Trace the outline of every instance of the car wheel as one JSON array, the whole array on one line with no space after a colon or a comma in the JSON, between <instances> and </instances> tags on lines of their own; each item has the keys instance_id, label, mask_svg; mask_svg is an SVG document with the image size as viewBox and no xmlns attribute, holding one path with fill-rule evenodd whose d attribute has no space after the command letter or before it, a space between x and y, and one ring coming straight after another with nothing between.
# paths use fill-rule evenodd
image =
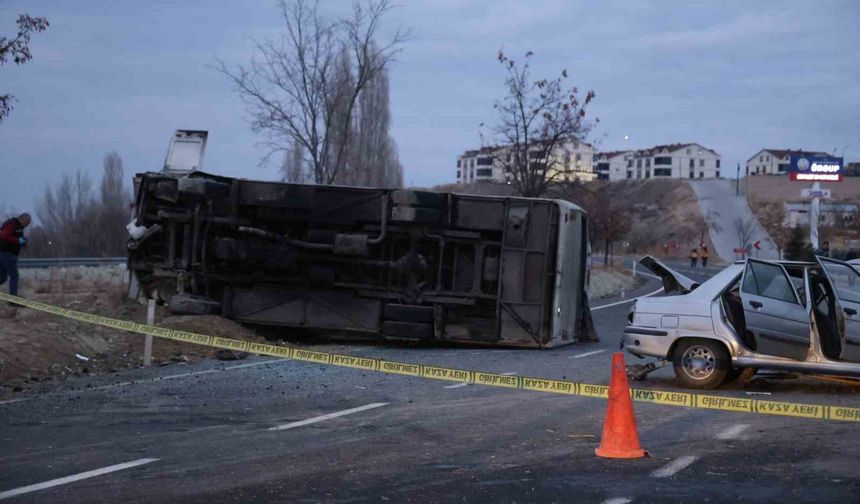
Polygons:
<instances>
[{"instance_id":1,"label":"car wheel","mask_svg":"<svg viewBox=\"0 0 860 504\"><path fill-rule=\"evenodd\" d=\"M727 380L731 367L730 358L722 344L716 341L701 339L688 339L680 342L673 353L673 366L676 377L684 386L692 388L711 389L718 387Z\"/></svg>"}]
</instances>

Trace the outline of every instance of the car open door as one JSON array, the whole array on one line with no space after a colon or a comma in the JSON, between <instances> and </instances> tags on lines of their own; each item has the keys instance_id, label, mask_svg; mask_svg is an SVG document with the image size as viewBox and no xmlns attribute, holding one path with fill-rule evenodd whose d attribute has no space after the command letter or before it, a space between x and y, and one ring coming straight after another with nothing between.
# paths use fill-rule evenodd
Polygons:
<instances>
[{"instance_id":1,"label":"car open door","mask_svg":"<svg viewBox=\"0 0 860 504\"><path fill-rule=\"evenodd\" d=\"M860 362L860 273L848 263L822 257L816 257L824 270L828 279L836 292L836 309L843 314L844 323L839 325L842 333L842 346L840 359L851 361Z\"/></svg>"},{"instance_id":2,"label":"car open door","mask_svg":"<svg viewBox=\"0 0 860 504\"><path fill-rule=\"evenodd\" d=\"M667 265L655 258L649 255L640 259L639 263L645 266L655 273L661 280L663 284L665 293L671 293L676 291L680 294L685 294L690 292L700 285L699 283L692 279L671 269Z\"/></svg>"},{"instance_id":3,"label":"car open door","mask_svg":"<svg viewBox=\"0 0 860 504\"><path fill-rule=\"evenodd\" d=\"M784 267L777 263L748 258L744 272L740 292L747 328L755 339L757 352L764 354L804 360L809 350L811 329L809 316L806 308L799 298Z\"/></svg>"}]
</instances>

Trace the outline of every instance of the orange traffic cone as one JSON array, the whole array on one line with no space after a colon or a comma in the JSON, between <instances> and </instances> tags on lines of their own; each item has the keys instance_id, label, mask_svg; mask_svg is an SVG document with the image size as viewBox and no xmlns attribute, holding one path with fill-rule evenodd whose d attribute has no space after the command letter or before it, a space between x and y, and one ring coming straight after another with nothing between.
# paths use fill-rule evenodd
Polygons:
<instances>
[{"instance_id":1,"label":"orange traffic cone","mask_svg":"<svg viewBox=\"0 0 860 504\"><path fill-rule=\"evenodd\" d=\"M609 387L607 412L600 446L595 450L596 456L608 458L622 458L626 459L646 457L648 453L641 448L638 437L636 423L627 379L623 353L615 352L612 359L612 373Z\"/></svg>"}]
</instances>

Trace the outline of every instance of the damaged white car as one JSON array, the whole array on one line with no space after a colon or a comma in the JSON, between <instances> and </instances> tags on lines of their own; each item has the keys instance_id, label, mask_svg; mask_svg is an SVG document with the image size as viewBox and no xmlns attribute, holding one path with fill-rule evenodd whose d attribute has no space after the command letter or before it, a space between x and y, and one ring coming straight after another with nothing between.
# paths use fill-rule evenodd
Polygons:
<instances>
[{"instance_id":1,"label":"damaged white car","mask_svg":"<svg viewBox=\"0 0 860 504\"><path fill-rule=\"evenodd\" d=\"M714 388L748 370L766 369L860 377L860 272L847 263L821 257L814 262L768 261L751 259L731 265L701 284L671 269L653 257L648 256L639 261L662 278L666 293L678 292L678 295L638 299L629 316L629 325L624 329L623 347L632 354L641 357L654 357L671 362L678 380L685 386L696 388Z\"/></svg>"}]
</instances>

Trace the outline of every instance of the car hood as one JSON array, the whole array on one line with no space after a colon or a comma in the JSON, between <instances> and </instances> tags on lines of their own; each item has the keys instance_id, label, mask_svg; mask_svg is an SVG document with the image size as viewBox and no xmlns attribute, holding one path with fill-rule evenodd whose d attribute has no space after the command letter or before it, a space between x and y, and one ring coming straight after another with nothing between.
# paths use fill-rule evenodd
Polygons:
<instances>
[{"instance_id":1,"label":"car hood","mask_svg":"<svg viewBox=\"0 0 860 504\"><path fill-rule=\"evenodd\" d=\"M673 270L659 260L649 255L640 259L639 263L645 266L654 272L662 281L665 293L677 292L681 294L686 294L692 291L699 286L698 282L684 275Z\"/></svg>"}]
</instances>

